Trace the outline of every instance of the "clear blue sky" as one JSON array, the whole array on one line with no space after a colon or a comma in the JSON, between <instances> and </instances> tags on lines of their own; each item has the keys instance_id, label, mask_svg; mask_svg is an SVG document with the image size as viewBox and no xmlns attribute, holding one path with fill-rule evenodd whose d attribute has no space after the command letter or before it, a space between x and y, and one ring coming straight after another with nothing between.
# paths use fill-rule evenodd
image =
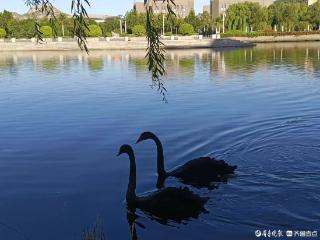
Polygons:
<instances>
[{"instance_id":1,"label":"clear blue sky","mask_svg":"<svg viewBox=\"0 0 320 240\"><path fill-rule=\"evenodd\" d=\"M88 9L88 12L92 14L100 14L113 15L124 14L128 10L132 8L134 0L120 0L116 1L110 0L90 0L91 5L91 9ZM29 9L24 5L25 0L0 0L0 11L6 10L13 11L20 13L24 13ZM67 13L70 13L70 6L71 0L51 0L52 3L57 7ZM195 8L196 12L202 12L203 5L209 5L211 0L195 0Z\"/></svg>"}]
</instances>

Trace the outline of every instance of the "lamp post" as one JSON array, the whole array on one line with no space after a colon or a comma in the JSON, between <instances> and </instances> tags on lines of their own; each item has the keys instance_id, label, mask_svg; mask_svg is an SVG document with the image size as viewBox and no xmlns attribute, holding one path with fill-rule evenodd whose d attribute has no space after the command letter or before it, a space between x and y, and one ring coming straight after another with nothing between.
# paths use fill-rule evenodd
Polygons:
<instances>
[{"instance_id":1,"label":"lamp post","mask_svg":"<svg viewBox=\"0 0 320 240\"><path fill-rule=\"evenodd\" d=\"M222 15L222 19L223 23L222 28L222 33L225 33L225 19L226 15L225 10L226 12L226 6L222 7L221 6Z\"/></svg>"},{"instance_id":2,"label":"lamp post","mask_svg":"<svg viewBox=\"0 0 320 240\"><path fill-rule=\"evenodd\" d=\"M120 34L122 34L122 15L119 15L119 19L120 29Z\"/></svg>"},{"instance_id":3,"label":"lamp post","mask_svg":"<svg viewBox=\"0 0 320 240\"><path fill-rule=\"evenodd\" d=\"M124 19L124 23L125 33L127 33L127 22L125 17Z\"/></svg>"},{"instance_id":4,"label":"lamp post","mask_svg":"<svg viewBox=\"0 0 320 240\"><path fill-rule=\"evenodd\" d=\"M162 34L164 37L165 33L165 13L166 13L164 9L162 12Z\"/></svg>"}]
</instances>

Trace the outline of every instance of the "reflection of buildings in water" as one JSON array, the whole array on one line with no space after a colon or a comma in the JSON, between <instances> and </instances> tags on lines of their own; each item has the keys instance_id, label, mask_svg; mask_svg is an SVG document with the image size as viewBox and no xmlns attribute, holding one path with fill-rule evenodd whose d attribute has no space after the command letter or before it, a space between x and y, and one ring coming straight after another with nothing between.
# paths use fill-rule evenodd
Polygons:
<instances>
[{"instance_id":1,"label":"reflection of buildings in water","mask_svg":"<svg viewBox=\"0 0 320 240\"><path fill-rule=\"evenodd\" d=\"M169 79L176 79L175 75L176 76L177 76L181 79L182 76L184 80L189 79L193 79L195 71L195 69L197 53L193 53L189 51L176 51L178 52L173 52L169 53L169 57L167 54L167 59L165 64L167 75L168 73Z\"/></svg>"},{"instance_id":2,"label":"reflection of buildings in water","mask_svg":"<svg viewBox=\"0 0 320 240\"><path fill-rule=\"evenodd\" d=\"M190 53L190 51L170 51L172 50L166 52L165 56L166 58L165 64L165 68L167 75L166 79L171 79L177 76L181 79L187 79L184 77L193 78L195 69L195 65L196 53ZM134 54L130 54L129 61L129 65L134 66L136 71L137 76L142 77L140 78L145 78L148 73L147 60L145 57L145 51L141 51Z\"/></svg>"},{"instance_id":3,"label":"reflection of buildings in water","mask_svg":"<svg viewBox=\"0 0 320 240\"><path fill-rule=\"evenodd\" d=\"M270 68L273 64L286 64L295 66L304 69L308 72L313 72L319 69L320 53L320 48L319 43L305 43L301 44L295 43L279 43L275 44L258 44L257 47L250 49L241 49L217 51L204 49L188 50L168 50L166 53L166 70L168 74L167 79L193 79L198 63L202 66L208 66L211 72L216 74L225 75L241 70L242 73L249 72L256 69ZM90 70L97 71L101 71L106 65L114 69L128 69L128 66L133 66L128 70L135 72L144 77L149 76L145 55L145 51L92 51L89 56L86 53L70 51L54 52L8 52L0 54L0 69L10 69L17 68L13 71L19 71L19 65L27 63L33 64L35 68L41 68L51 70L55 70L76 64L84 65L88 65ZM206 67L202 68L205 72Z\"/></svg>"},{"instance_id":4,"label":"reflection of buildings in water","mask_svg":"<svg viewBox=\"0 0 320 240\"><path fill-rule=\"evenodd\" d=\"M83 61L83 55L82 54L78 54L77 58L79 63L81 64Z\"/></svg>"},{"instance_id":5,"label":"reflection of buildings in water","mask_svg":"<svg viewBox=\"0 0 320 240\"><path fill-rule=\"evenodd\" d=\"M309 48L307 47L306 49L304 63L304 68L305 72L310 73L311 73L315 72L315 68L314 63L312 60L312 58L309 58Z\"/></svg>"},{"instance_id":6,"label":"reflection of buildings in water","mask_svg":"<svg viewBox=\"0 0 320 240\"><path fill-rule=\"evenodd\" d=\"M224 53L225 52L221 51L214 52L216 51L212 52L211 57L210 71L215 73L216 74L225 75L226 73L226 66L224 58Z\"/></svg>"}]
</instances>

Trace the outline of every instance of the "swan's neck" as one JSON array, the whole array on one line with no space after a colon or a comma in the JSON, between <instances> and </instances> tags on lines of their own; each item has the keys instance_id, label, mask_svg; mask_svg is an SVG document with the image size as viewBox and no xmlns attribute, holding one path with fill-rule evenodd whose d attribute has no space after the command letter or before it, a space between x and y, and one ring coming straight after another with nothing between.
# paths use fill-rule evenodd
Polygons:
<instances>
[{"instance_id":1,"label":"swan's neck","mask_svg":"<svg viewBox=\"0 0 320 240\"><path fill-rule=\"evenodd\" d=\"M136 166L135 157L133 152L129 152L128 155L129 155L130 163L130 168L129 181L126 196L127 203L133 203L136 199L135 188L136 190Z\"/></svg>"},{"instance_id":2,"label":"swan's neck","mask_svg":"<svg viewBox=\"0 0 320 240\"><path fill-rule=\"evenodd\" d=\"M164 166L164 156L162 143L160 141L155 135L153 139L155 141L157 148L157 172L159 176L165 176L166 174L166 172Z\"/></svg>"}]
</instances>

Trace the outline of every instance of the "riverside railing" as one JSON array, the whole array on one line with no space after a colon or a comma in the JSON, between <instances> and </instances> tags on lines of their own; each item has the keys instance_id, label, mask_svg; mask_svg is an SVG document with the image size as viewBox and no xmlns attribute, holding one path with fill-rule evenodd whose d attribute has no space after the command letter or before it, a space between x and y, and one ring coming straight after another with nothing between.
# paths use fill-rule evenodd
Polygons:
<instances>
[{"instance_id":1,"label":"riverside railing","mask_svg":"<svg viewBox=\"0 0 320 240\"><path fill-rule=\"evenodd\" d=\"M123 42L134 41L140 42L142 41L146 41L146 37L97 37L95 38L87 38L88 43L89 42L112 42L119 41ZM220 39L220 33L215 34L211 35L211 37L205 37L202 35L180 36L175 35L169 36L162 36L162 39L167 41L184 40L193 40L214 39ZM0 42L11 43L26 43L28 42L37 43L37 42L36 38L6 38L4 39L0 39ZM44 43L51 42L75 42L78 40L75 38L66 38L58 37L56 38L45 38L43 39Z\"/></svg>"}]
</instances>

